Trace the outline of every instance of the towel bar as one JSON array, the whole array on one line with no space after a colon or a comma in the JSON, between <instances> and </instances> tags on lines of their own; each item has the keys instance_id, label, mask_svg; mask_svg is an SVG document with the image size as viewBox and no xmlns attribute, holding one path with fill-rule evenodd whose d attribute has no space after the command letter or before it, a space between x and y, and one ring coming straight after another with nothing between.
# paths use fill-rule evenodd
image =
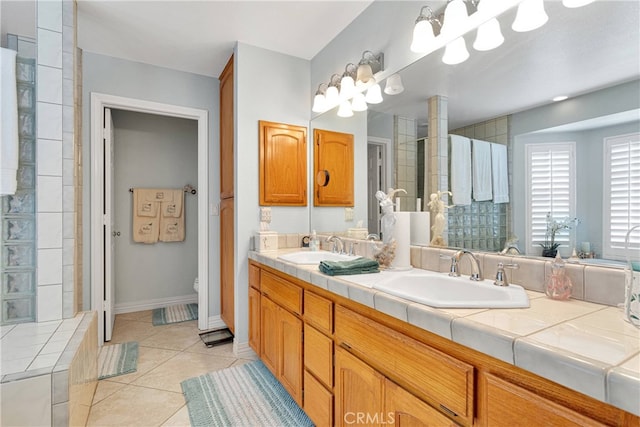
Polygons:
<instances>
[{"instance_id":1,"label":"towel bar","mask_svg":"<svg viewBox=\"0 0 640 427\"><path fill-rule=\"evenodd\" d=\"M183 187L183 191L194 195L197 194L197 190L193 187L191 185L187 185ZM129 192L133 193L134 189L133 188L129 188Z\"/></svg>"}]
</instances>

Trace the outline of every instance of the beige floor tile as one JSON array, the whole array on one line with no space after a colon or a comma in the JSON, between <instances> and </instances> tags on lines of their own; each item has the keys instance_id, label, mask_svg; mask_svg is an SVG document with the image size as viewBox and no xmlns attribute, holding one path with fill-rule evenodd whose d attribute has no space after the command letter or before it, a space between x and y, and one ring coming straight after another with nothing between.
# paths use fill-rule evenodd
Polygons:
<instances>
[{"instance_id":1,"label":"beige floor tile","mask_svg":"<svg viewBox=\"0 0 640 427\"><path fill-rule=\"evenodd\" d=\"M174 357L180 353L174 350L152 348L139 345L137 371L132 373L109 378L104 381L107 381L128 384L162 364L173 357Z\"/></svg>"},{"instance_id":2,"label":"beige floor tile","mask_svg":"<svg viewBox=\"0 0 640 427\"><path fill-rule=\"evenodd\" d=\"M172 325L166 325L168 326L156 327L157 332L151 336L140 341L140 346L177 350L181 351L193 345L201 340L196 329L189 325L184 326Z\"/></svg>"},{"instance_id":3,"label":"beige floor tile","mask_svg":"<svg viewBox=\"0 0 640 427\"><path fill-rule=\"evenodd\" d=\"M191 425L187 405L186 407L186 403L182 408L177 411L170 419L163 423L161 427L190 427Z\"/></svg>"},{"instance_id":4,"label":"beige floor tile","mask_svg":"<svg viewBox=\"0 0 640 427\"><path fill-rule=\"evenodd\" d=\"M151 323L152 321L152 310L145 310L145 311L126 313L116 315L116 319L130 320L141 321Z\"/></svg>"},{"instance_id":5,"label":"beige floor tile","mask_svg":"<svg viewBox=\"0 0 640 427\"><path fill-rule=\"evenodd\" d=\"M131 320L116 318L111 343L119 343L131 341L139 341L152 336L156 334L160 331L154 327L151 323Z\"/></svg>"},{"instance_id":6,"label":"beige floor tile","mask_svg":"<svg viewBox=\"0 0 640 427\"><path fill-rule=\"evenodd\" d=\"M96 390L93 397L92 406L123 388L126 384L104 380L100 380L97 385Z\"/></svg>"},{"instance_id":7,"label":"beige floor tile","mask_svg":"<svg viewBox=\"0 0 640 427\"><path fill-rule=\"evenodd\" d=\"M186 379L198 376L214 371L226 368L232 365L236 359L223 357L212 357L209 355L197 353L181 352L181 353L134 381L133 384L146 387L182 393L180 383Z\"/></svg>"},{"instance_id":8,"label":"beige floor tile","mask_svg":"<svg viewBox=\"0 0 640 427\"><path fill-rule=\"evenodd\" d=\"M128 385L95 405L91 409L87 426L158 426L170 418L180 408L185 405L183 394Z\"/></svg>"},{"instance_id":9,"label":"beige floor tile","mask_svg":"<svg viewBox=\"0 0 640 427\"><path fill-rule=\"evenodd\" d=\"M231 343L224 344L211 347L207 347L200 338L199 342L198 342L187 348L183 351L195 353L207 354L215 356L221 356L226 357L235 358L233 351L233 344Z\"/></svg>"}]
</instances>

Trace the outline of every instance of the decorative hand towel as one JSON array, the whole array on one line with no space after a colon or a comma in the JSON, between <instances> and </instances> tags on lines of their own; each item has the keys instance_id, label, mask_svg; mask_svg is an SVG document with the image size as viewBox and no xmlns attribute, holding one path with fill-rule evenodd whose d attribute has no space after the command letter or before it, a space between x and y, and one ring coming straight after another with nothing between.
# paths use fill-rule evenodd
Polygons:
<instances>
[{"instance_id":1,"label":"decorative hand towel","mask_svg":"<svg viewBox=\"0 0 640 427\"><path fill-rule=\"evenodd\" d=\"M492 199L492 180L491 157L491 147L489 142L477 140L472 140L473 145L472 156L473 188L473 199L477 201L486 201Z\"/></svg>"},{"instance_id":2,"label":"decorative hand towel","mask_svg":"<svg viewBox=\"0 0 640 427\"><path fill-rule=\"evenodd\" d=\"M472 179L471 172L471 139L457 135L449 135L449 139L451 154L451 184L452 200L454 205L471 205L471 200Z\"/></svg>"},{"instance_id":3,"label":"decorative hand towel","mask_svg":"<svg viewBox=\"0 0 640 427\"><path fill-rule=\"evenodd\" d=\"M154 202L147 202L143 189L134 189L133 194L132 232L133 242L150 244L158 242L160 219L160 209L157 208L158 203ZM140 204L144 204L145 203L151 203L155 206L155 216L142 216L138 214Z\"/></svg>"},{"instance_id":4,"label":"decorative hand towel","mask_svg":"<svg viewBox=\"0 0 640 427\"><path fill-rule=\"evenodd\" d=\"M508 166L507 153L507 145L492 143L491 148L492 182L493 180L493 199L494 203L508 203L509 201Z\"/></svg>"},{"instance_id":5,"label":"decorative hand towel","mask_svg":"<svg viewBox=\"0 0 640 427\"><path fill-rule=\"evenodd\" d=\"M0 48L1 53L0 58L0 157L0 195L14 195L17 188L17 176L19 149L18 116L17 91L16 68L16 51L4 48Z\"/></svg>"},{"instance_id":6,"label":"decorative hand towel","mask_svg":"<svg viewBox=\"0 0 640 427\"><path fill-rule=\"evenodd\" d=\"M147 201L160 202L165 202L172 201L174 196L174 190L168 189L149 189L145 193L145 197Z\"/></svg>"},{"instance_id":7,"label":"decorative hand towel","mask_svg":"<svg viewBox=\"0 0 640 427\"><path fill-rule=\"evenodd\" d=\"M156 217L158 214L158 210L160 203L154 200L155 194L155 189L148 189L138 188L134 190L134 205L136 210L135 213L137 216L150 217Z\"/></svg>"},{"instance_id":8,"label":"decorative hand towel","mask_svg":"<svg viewBox=\"0 0 640 427\"><path fill-rule=\"evenodd\" d=\"M166 201L161 203L160 228L160 233L159 240L163 242L180 242L185 240L185 225L183 204L184 194L183 190L172 190L171 201Z\"/></svg>"},{"instance_id":9,"label":"decorative hand towel","mask_svg":"<svg viewBox=\"0 0 640 427\"><path fill-rule=\"evenodd\" d=\"M349 275L358 274L375 273L379 273L379 264L377 261L362 257L348 261L321 261L319 265L320 271L330 276L341 275Z\"/></svg>"}]
</instances>

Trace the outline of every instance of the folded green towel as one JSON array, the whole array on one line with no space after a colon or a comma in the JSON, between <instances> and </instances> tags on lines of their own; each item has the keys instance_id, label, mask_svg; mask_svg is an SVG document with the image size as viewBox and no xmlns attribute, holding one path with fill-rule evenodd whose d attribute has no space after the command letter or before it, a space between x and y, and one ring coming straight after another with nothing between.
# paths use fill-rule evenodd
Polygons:
<instances>
[{"instance_id":1,"label":"folded green towel","mask_svg":"<svg viewBox=\"0 0 640 427\"><path fill-rule=\"evenodd\" d=\"M334 276L335 275L351 275L355 274L378 273L379 271L379 265L377 261L362 257L348 261L321 261L319 265L320 271L328 275Z\"/></svg>"}]
</instances>

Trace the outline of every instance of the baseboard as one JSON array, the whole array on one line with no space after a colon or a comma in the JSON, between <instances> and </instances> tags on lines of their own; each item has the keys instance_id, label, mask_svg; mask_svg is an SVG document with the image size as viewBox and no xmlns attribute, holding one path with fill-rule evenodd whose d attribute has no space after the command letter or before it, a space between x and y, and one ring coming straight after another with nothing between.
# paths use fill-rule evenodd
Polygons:
<instances>
[{"instance_id":1,"label":"baseboard","mask_svg":"<svg viewBox=\"0 0 640 427\"><path fill-rule=\"evenodd\" d=\"M198 293L184 296L155 299L130 303L123 303L115 305L114 310L115 314L119 314L142 311L165 307L179 304L198 303Z\"/></svg>"},{"instance_id":2,"label":"baseboard","mask_svg":"<svg viewBox=\"0 0 640 427\"><path fill-rule=\"evenodd\" d=\"M258 357L257 353L250 347L248 342L239 343L234 339L233 346L233 352L235 356L239 358L250 359L257 359Z\"/></svg>"}]
</instances>

